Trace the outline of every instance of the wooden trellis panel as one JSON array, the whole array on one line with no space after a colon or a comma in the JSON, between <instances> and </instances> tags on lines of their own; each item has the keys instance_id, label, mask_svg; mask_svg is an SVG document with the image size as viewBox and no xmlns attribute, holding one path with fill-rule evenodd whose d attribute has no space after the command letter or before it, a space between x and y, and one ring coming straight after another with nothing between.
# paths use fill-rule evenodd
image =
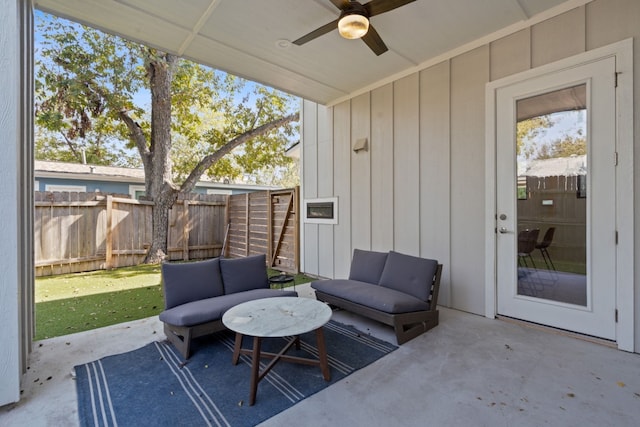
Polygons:
<instances>
[{"instance_id":1,"label":"wooden trellis panel","mask_svg":"<svg viewBox=\"0 0 640 427\"><path fill-rule=\"evenodd\" d=\"M298 188L284 190L257 192L230 196L227 216L229 220L227 240L225 255L229 257L240 257L258 254L266 254L269 265L278 270L294 273L299 272L299 241Z\"/></svg>"}]
</instances>

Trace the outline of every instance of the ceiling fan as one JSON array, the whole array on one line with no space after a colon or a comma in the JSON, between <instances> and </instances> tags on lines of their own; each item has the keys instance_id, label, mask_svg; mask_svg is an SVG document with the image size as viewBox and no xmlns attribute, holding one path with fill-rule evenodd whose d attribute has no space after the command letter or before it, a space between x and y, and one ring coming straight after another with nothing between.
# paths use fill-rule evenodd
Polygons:
<instances>
[{"instance_id":1,"label":"ceiling fan","mask_svg":"<svg viewBox=\"0 0 640 427\"><path fill-rule=\"evenodd\" d=\"M369 22L369 18L387 12L415 1L416 0L373 0L363 5L357 1L341 0L330 0L341 12L339 18L301 37L293 42L293 44L302 45L337 28L343 37L349 39L354 39L361 38L376 55L380 55L389 50L375 29Z\"/></svg>"}]
</instances>

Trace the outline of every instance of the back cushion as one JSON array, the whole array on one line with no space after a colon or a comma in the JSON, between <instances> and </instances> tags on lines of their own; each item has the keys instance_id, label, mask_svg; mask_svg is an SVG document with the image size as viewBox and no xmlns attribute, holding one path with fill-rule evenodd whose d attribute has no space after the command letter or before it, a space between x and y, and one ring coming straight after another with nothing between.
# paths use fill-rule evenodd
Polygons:
<instances>
[{"instance_id":1,"label":"back cushion","mask_svg":"<svg viewBox=\"0 0 640 427\"><path fill-rule=\"evenodd\" d=\"M428 301L432 283L437 267L437 261L429 259L420 258L391 251L388 256L384 269L380 278L379 285L402 292L416 297L424 301Z\"/></svg>"},{"instance_id":2,"label":"back cushion","mask_svg":"<svg viewBox=\"0 0 640 427\"><path fill-rule=\"evenodd\" d=\"M379 282L387 257L387 253L376 252L357 249L354 249L353 257L350 270L349 279L376 284Z\"/></svg>"},{"instance_id":3,"label":"back cushion","mask_svg":"<svg viewBox=\"0 0 640 427\"><path fill-rule=\"evenodd\" d=\"M209 260L184 263L163 263L161 267L162 273L163 288L165 299L165 308L168 309L186 303L212 297L223 295L223 286L220 271L220 262L219 258L214 258Z\"/></svg>"},{"instance_id":4,"label":"back cushion","mask_svg":"<svg viewBox=\"0 0 640 427\"><path fill-rule=\"evenodd\" d=\"M232 259L222 258L220 262L220 267L224 284L224 290L225 294L230 294L254 289L269 288L269 284L266 266L266 255L259 255Z\"/></svg>"}]
</instances>

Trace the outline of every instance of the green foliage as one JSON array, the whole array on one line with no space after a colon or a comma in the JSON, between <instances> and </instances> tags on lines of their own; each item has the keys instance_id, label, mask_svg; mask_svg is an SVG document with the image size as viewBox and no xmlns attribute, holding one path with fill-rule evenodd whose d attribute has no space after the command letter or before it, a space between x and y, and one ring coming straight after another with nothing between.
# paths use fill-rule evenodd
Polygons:
<instances>
[{"instance_id":1,"label":"green foliage","mask_svg":"<svg viewBox=\"0 0 640 427\"><path fill-rule=\"evenodd\" d=\"M518 157L530 158L534 153L535 149L526 142L533 140L541 134L545 130L553 126L553 122L548 114L543 116L535 117L517 122L516 127L516 150Z\"/></svg>"},{"instance_id":2,"label":"green foliage","mask_svg":"<svg viewBox=\"0 0 640 427\"><path fill-rule=\"evenodd\" d=\"M586 139L582 136L575 136L565 135L564 137L553 142L548 146L546 145L541 147L537 155L536 159L544 159L564 157L569 157L575 155L587 155L587 144Z\"/></svg>"},{"instance_id":3,"label":"green foliage","mask_svg":"<svg viewBox=\"0 0 640 427\"><path fill-rule=\"evenodd\" d=\"M140 157L130 155L136 146L121 116L127 115L139 125L151 149L151 117L149 105L143 105L150 97L150 62L161 63L165 60L162 52L62 19L48 15L38 23L38 31L42 36L36 69L36 124L41 130L37 143L37 158L80 162L84 151L88 161L97 164L140 165ZM172 140L170 144L174 178L178 183L185 179L202 158L211 154L233 139L259 126L287 115L298 109L294 98L276 90L261 86L180 58L174 65L171 89L171 118ZM291 124L245 143L211 167L207 172L211 178L236 180L244 175L291 165L291 160L284 155L284 148L297 135L297 128Z\"/></svg>"},{"instance_id":4,"label":"green foliage","mask_svg":"<svg viewBox=\"0 0 640 427\"><path fill-rule=\"evenodd\" d=\"M36 123L42 134L46 134L48 141L39 145L48 148L43 152L67 151L59 155L60 159L81 161L81 154L84 150L95 164L109 164L119 157L119 153L113 153L110 148L115 142L129 139L127 129L118 119L119 111L128 111L135 116L141 116L146 112L132 102L133 96L143 87L145 71L139 57L142 47L114 36L97 32L81 25L53 17L38 22L38 31L43 35L36 60L35 91ZM38 157L44 157L41 151Z\"/></svg>"}]
</instances>

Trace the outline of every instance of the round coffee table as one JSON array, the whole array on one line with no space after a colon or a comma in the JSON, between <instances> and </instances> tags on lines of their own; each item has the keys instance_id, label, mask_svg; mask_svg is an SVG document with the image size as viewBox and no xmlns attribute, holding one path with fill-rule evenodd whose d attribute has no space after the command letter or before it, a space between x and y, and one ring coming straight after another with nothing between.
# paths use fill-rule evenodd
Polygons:
<instances>
[{"instance_id":1,"label":"round coffee table","mask_svg":"<svg viewBox=\"0 0 640 427\"><path fill-rule=\"evenodd\" d=\"M330 320L332 312L328 305L313 299L292 297L276 297L254 300L240 304L228 310L222 317L222 321L225 326L236 333L232 364L237 365L240 354L249 354L252 358L251 380L249 405L253 405L256 399L257 385L279 360L315 366L319 366L326 381L330 381L330 375L322 326ZM315 330L316 334L318 353L318 359L289 356L285 354L295 343L297 350L300 346L299 335ZM292 337L279 353L273 353L261 352L261 343L263 338L281 338ZM242 348L242 339L244 335L253 337L253 349ZM272 360L262 372L259 371L261 358L271 358Z\"/></svg>"}]
</instances>

